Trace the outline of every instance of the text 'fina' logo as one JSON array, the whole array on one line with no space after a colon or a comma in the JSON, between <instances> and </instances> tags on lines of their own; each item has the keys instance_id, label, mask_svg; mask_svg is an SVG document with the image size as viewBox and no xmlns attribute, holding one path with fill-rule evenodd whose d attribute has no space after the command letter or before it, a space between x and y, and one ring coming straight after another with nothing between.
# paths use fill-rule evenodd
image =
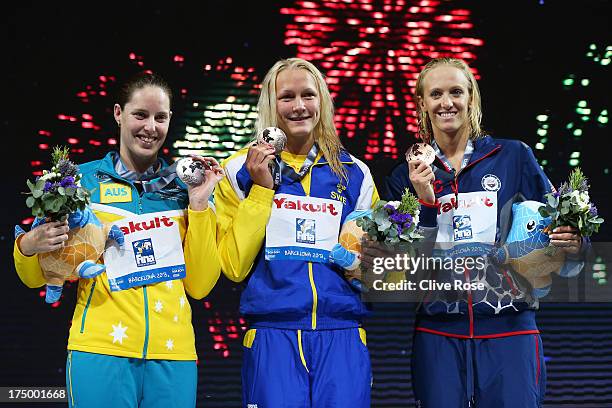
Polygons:
<instances>
[{"instance_id":1,"label":"text 'fina' logo","mask_svg":"<svg viewBox=\"0 0 612 408\"><path fill-rule=\"evenodd\" d=\"M156 264L156 261L154 252L152 242L150 238L139 240L132 242L137 267L143 267L152 265Z\"/></svg>"},{"instance_id":2,"label":"text 'fina' logo","mask_svg":"<svg viewBox=\"0 0 612 408\"><path fill-rule=\"evenodd\" d=\"M296 242L301 243L311 244L315 244L316 240L315 227L316 225L315 220L310 219L306 219L296 218Z\"/></svg>"},{"instance_id":3,"label":"text 'fina' logo","mask_svg":"<svg viewBox=\"0 0 612 408\"><path fill-rule=\"evenodd\" d=\"M459 216L453 216L453 224L454 240L458 241L472 238L472 228L471 219L469 215L461 215Z\"/></svg>"}]
</instances>

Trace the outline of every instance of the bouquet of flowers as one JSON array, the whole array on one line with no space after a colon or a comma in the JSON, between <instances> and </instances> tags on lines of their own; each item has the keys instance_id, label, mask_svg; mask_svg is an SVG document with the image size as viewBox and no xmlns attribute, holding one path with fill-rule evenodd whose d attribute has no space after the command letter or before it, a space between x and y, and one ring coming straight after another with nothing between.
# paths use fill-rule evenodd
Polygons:
<instances>
[{"instance_id":1,"label":"bouquet of flowers","mask_svg":"<svg viewBox=\"0 0 612 408\"><path fill-rule=\"evenodd\" d=\"M52 303L58 301L61 295L64 281L95 277L105 271L105 265L96 263L105 249L107 240L115 240L121 247L125 241L122 231L116 226L101 223L89 207L91 193L80 185L81 176L76 165L68 159L68 147L56 147L52 154L52 169L46 172L33 183L28 180L27 184L30 189L29 196L26 200L26 205L32 209L32 214L37 217L32 225L32 230L49 221L67 221L69 227L68 238L60 249L38 254L39 263L47 284L46 301ZM19 226L15 226L15 238L19 239L26 232Z\"/></svg>"},{"instance_id":2,"label":"bouquet of flowers","mask_svg":"<svg viewBox=\"0 0 612 408\"><path fill-rule=\"evenodd\" d=\"M339 266L348 272L360 270L361 266L362 238L366 233L374 240L385 244L387 250L393 249L405 251L415 255L411 243L418 239L422 238L417 228L420 205L417 198L406 189L400 201L387 202L379 201L373 210L355 211L348 215L341 229L338 242L331 250L329 256L329 262ZM368 292L367 288L360 279L352 277L348 280L351 285L361 292Z\"/></svg>"},{"instance_id":3,"label":"bouquet of flowers","mask_svg":"<svg viewBox=\"0 0 612 408\"><path fill-rule=\"evenodd\" d=\"M369 216L357 219L357 225L363 229L373 240L392 246L404 246L417 240L423 238L417 227L419 220L419 214L420 204L415 196L407 188L399 201L379 201Z\"/></svg>"},{"instance_id":4,"label":"bouquet of flowers","mask_svg":"<svg viewBox=\"0 0 612 408\"><path fill-rule=\"evenodd\" d=\"M32 209L32 215L38 218L48 218L52 221L65 220L68 214L78 210L83 211L90 202L90 191L80 186L81 176L78 172L78 166L68 159L68 147L55 147L52 154L52 167L50 171L44 170L42 176L37 178L34 183L27 179L27 184L30 190L29 196L26 200L27 207Z\"/></svg>"},{"instance_id":5,"label":"bouquet of flowers","mask_svg":"<svg viewBox=\"0 0 612 408\"><path fill-rule=\"evenodd\" d=\"M568 182L563 182L557 191L552 193L546 194L546 204L538 209L542 217L551 217L551 224L546 228L549 232L560 226L568 226L575 227L583 237L588 237L599 230L600 225L604 222L604 219L598 216L598 212L596 206L590 202L588 180L584 175L580 168L576 168L570 175Z\"/></svg>"}]
</instances>

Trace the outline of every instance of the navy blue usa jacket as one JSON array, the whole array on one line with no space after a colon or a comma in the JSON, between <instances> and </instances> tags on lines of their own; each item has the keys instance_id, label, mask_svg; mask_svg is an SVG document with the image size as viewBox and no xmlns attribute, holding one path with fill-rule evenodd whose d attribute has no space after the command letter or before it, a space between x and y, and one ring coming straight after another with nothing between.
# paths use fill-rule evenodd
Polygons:
<instances>
[{"instance_id":1,"label":"navy blue usa jacket","mask_svg":"<svg viewBox=\"0 0 612 408\"><path fill-rule=\"evenodd\" d=\"M486 258L486 254L496 245L504 243L511 225L511 205L517 201L532 200L543 202L545 194L551 191L552 185L537 162L530 148L520 141L499 139L486 136L472 142L466 152L473 147L470 158L457 174L442 158L439 151L433 166L435 175L434 190L436 197L436 204L432 206L421 204L420 225L425 232L426 240L436 241L434 254L456 258L468 256ZM430 278L439 281L458 279L468 283L474 282L483 284L485 288L441 293L426 298L419 307L416 330L460 338L485 338L538 333L534 316L539 302L532 296L530 287L522 277L510 269L496 266L487 262L483 268L455 268L454 277L436 271ZM415 192L409 180L407 163L401 163L386 179L385 199L399 200L405 188Z\"/></svg>"}]
</instances>

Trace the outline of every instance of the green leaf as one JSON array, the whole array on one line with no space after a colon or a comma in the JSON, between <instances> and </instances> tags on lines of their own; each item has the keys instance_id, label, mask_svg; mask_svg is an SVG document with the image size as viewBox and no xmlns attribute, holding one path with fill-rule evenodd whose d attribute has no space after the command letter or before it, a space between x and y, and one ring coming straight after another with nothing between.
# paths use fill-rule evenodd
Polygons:
<instances>
[{"instance_id":1,"label":"green leaf","mask_svg":"<svg viewBox=\"0 0 612 408\"><path fill-rule=\"evenodd\" d=\"M39 190L43 190L46 182L44 180L40 180L40 178L35 184L35 189Z\"/></svg>"},{"instance_id":2,"label":"green leaf","mask_svg":"<svg viewBox=\"0 0 612 408\"><path fill-rule=\"evenodd\" d=\"M65 194L69 197L73 197L75 194L77 190L78 189L72 188L66 188L65 190Z\"/></svg>"},{"instance_id":3,"label":"green leaf","mask_svg":"<svg viewBox=\"0 0 612 408\"><path fill-rule=\"evenodd\" d=\"M65 195L65 188L60 186L57 190L60 195L63 196Z\"/></svg>"},{"instance_id":4,"label":"green leaf","mask_svg":"<svg viewBox=\"0 0 612 408\"><path fill-rule=\"evenodd\" d=\"M392 225L392 223L387 219L385 219L381 221L383 222L377 223L379 224L378 229L380 231L385 231L389 229Z\"/></svg>"},{"instance_id":5,"label":"green leaf","mask_svg":"<svg viewBox=\"0 0 612 408\"><path fill-rule=\"evenodd\" d=\"M41 189L36 189L32 191L32 196L35 198L40 198L43 194L43 190Z\"/></svg>"},{"instance_id":6,"label":"green leaf","mask_svg":"<svg viewBox=\"0 0 612 408\"><path fill-rule=\"evenodd\" d=\"M552 194L547 194L546 196L548 205L553 208L556 208L558 204L558 198L553 196Z\"/></svg>"},{"instance_id":7,"label":"green leaf","mask_svg":"<svg viewBox=\"0 0 612 408\"><path fill-rule=\"evenodd\" d=\"M34 197L30 196L26 199L26 205L28 208L32 208L34 205L36 201Z\"/></svg>"}]
</instances>

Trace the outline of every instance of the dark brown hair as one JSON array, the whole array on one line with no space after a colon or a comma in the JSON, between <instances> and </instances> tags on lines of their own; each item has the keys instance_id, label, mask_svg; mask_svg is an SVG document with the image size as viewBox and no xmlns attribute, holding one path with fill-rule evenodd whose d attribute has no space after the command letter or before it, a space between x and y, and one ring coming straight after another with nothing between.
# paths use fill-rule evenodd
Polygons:
<instances>
[{"instance_id":1,"label":"dark brown hair","mask_svg":"<svg viewBox=\"0 0 612 408\"><path fill-rule=\"evenodd\" d=\"M127 80L119 89L116 95L116 103L120 105L123 110L126 104L131 100L134 92L147 86L158 87L162 89L167 95L171 106L172 99L172 92L170 87L166 81L160 76L154 73L148 71L144 71L136 74Z\"/></svg>"}]
</instances>

